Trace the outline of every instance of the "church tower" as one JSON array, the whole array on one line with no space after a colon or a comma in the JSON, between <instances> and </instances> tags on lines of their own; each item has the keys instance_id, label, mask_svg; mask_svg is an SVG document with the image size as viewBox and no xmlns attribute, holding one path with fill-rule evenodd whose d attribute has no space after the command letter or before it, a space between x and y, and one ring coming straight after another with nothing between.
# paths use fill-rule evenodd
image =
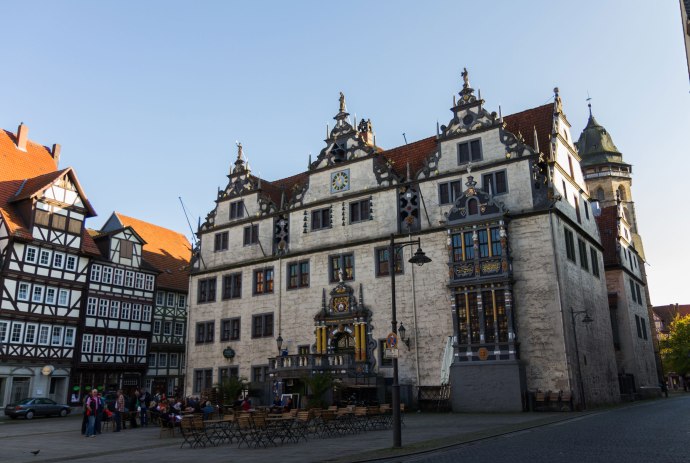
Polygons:
<instances>
[{"instance_id":1,"label":"church tower","mask_svg":"<svg viewBox=\"0 0 690 463\"><path fill-rule=\"evenodd\" d=\"M595 120L589 104L589 119L577 142L584 178L593 199L598 201L597 221L604 248L605 266L610 307L614 329L614 338L619 364L619 374L623 377L630 377L633 371L637 385L656 385L656 380L651 373L651 363L639 360L647 357L646 351L652 347L657 377L662 377L656 335L650 323L653 319L651 311L652 307L644 264L646 260L631 191L632 179L632 166L624 161L621 153L615 145L608 131ZM635 330L642 341L647 341L646 325L650 328L651 347L634 337ZM621 393L626 394L625 380L621 378ZM626 342L626 331L633 333Z\"/></svg>"},{"instance_id":2,"label":"church tower","mask_svg":"<svg viewBox=\"0 0 690 463\"><path fill-rule=\"evenodd\" d=\"M599 203L600 208L616 205L619 199L622 204L625 217L632 228L633 233L637 236L637 221L631 194L632 176L632 166L623 161L623 157L616 146L607 130L597 122L592 113L589 105L590 114L588 122L577 143L578 150L582 159L581 164L586 182L592 195ZM637 251L642 251L640 246ZM636 248L639 242L635 242Z\"/></svg>"}]
</instances>

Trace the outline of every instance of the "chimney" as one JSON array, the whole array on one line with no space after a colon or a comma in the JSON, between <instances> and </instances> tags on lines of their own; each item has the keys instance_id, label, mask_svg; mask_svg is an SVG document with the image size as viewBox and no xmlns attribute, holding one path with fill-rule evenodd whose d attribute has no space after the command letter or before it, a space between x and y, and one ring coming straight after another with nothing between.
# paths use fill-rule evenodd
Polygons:
<instances>
[{"instance_id":1,"label":"chimney","mask_svg":"<svg viewBox=\"0 0 690 463\"><path fill-rule=\"evenodd\" d=\"M21 122L17 130L16 142L17 148L23 151L26 151L26 147L28 138L28 127Z\"/></svg>"},{"instance_id":2,"label":"chimney","mask_svg":"<svg viewBox=\"0 0 690 463\"><path fill-rule=\"evenodd\" d=\"M51 154L54 160L56 167L57 168L59 164L60 155L61 151L61 145L59 144L53 144L52 147Z\"/></svg>"}]
</instances>

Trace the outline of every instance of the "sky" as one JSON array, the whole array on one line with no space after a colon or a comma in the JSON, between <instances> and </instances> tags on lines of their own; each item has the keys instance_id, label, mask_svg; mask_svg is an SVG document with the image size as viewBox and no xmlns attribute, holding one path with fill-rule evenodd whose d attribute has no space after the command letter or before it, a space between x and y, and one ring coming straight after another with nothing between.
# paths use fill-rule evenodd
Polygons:
<instances>
[{"instance_id":1,"label":"sky","mask_svg":"<svg viewBox=\"0 0 690 463\"><path fill-rule=\"evenodd\" d=\"M98 229L114 210L192 236L179 199L183 200L194 229L214 207L217 190L226 186L228 170L236 157L235 141L241 141L253 173L271 181L305 171L311 153L315 158L325 145L326 123L332 127L340 90L345 94L349 113L371 119L378 146L388 149L409 142L436 134L436 123L448 124L453 96L462 88L461 70L467 66L473 88L480 88L488 110L510 114L551 102L557 85L576 139L588 120L587 97L591 97L593 111L634 171L632 192L645 249L652 304L690 303L690 285L682 283L689 253L679 236L690 227L690 217L679 208L686 189L690 119L690 89L678 0L490 1L251 1L1 1L3 62L0 66L0 127L14 132L22 120L30 128L29 138L44 145L62 144L60 167L72 166L98 215L86 224Z\"/></svg>"}]
</instances>

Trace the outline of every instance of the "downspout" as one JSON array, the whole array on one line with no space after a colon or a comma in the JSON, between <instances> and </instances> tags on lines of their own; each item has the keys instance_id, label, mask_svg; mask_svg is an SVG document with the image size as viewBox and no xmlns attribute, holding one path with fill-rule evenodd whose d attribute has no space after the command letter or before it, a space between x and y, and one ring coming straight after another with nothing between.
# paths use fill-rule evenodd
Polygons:
<instances>
[{"instance_id":1,"label":"downspout","mask_svg":"<svg viewBox=\"0 0 690 463\"><path fill-rule=\"evenodd\" d=\"M278 262L279 269L278 270L279 283L278 302L278 328L279 336L281 336L282 330L282 255L279 255Z\"/></svg>"}]
</instances>

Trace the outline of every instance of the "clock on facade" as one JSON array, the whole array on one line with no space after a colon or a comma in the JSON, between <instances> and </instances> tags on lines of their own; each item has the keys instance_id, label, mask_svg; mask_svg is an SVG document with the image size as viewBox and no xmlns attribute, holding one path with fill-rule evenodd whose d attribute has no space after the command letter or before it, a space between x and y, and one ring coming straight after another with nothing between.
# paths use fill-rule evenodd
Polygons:
<instances>
[{"instance_id":1,"label":"clock on facade","mask_svg":"<svg viewBox=\"0 0 690 463\"><path fill-rule=\"evenodd\" d=\"M331 173L331 193L335 193L349 190L350 186L350 180L349 169Z\"/></svg>"}]
</instances>

